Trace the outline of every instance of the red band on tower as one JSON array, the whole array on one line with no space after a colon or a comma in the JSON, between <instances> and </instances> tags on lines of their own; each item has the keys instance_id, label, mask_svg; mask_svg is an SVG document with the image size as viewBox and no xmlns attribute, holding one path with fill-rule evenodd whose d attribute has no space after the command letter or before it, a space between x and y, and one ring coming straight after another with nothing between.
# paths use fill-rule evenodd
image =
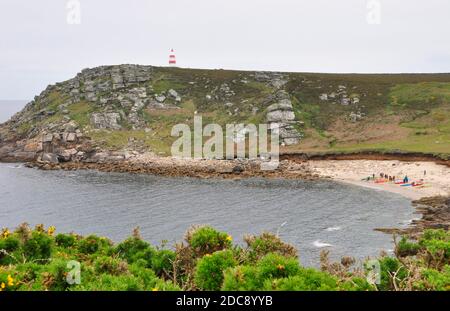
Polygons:
<instances>
[{"instance_id":1,"label":"red band on tower","mask_svg":"<svg viewBox=\"0 0 450 311\"><path fill-rule=\"evenodd\" d=\"M169 65L176 65L176 58L174 52L174 51L172 48L169 55Z\"/></svg>"}]
</instances>

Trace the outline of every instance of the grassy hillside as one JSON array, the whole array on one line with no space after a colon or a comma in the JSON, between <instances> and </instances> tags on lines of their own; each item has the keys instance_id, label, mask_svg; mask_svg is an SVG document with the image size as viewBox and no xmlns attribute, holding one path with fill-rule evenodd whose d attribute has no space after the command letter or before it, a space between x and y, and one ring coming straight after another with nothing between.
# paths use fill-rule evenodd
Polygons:
<instances>
[{"instance_id":1,"label":"grassy hillside","mask_svg":"<svg viewBox=\"0 0 450 311\"><path fill-rule=\"evenodd\" d=\"M86 136L100 147L118 150L135 146L167 155L175 138L170 136L171 127L178 123L186 123L192 126L194 114L202 115L204 123L266 123L267 107L272 103L280 90L287 92L294 110L296 121L295 129L301 137L300 143L281 148L286 151L353 151L370 150L391 151L396 150L433 153L446 155L450 154L450 74L330 74L308 73L277 73L217 70L209 70L140 66L124 69L118 65L85 70L74 79L49 87L10 123L0 128L0 137L11 137L11 132L30 139L42 132L60 128L69 121L74 121ZM118 128L98 128L92 124L92 113L119 112ZM129 78L131 69L139 73L133 78ZM162 96L164 100L158 103L157 99ZM176 96L170 95L174 89Z\"/></svg>"}]
</instances>

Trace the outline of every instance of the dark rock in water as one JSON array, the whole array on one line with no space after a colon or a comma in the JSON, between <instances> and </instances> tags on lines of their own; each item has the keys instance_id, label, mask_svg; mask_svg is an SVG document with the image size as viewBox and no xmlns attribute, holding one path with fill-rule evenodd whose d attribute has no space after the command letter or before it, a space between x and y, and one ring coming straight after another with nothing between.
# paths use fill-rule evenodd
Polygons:
<instances>
[{"instance_id":1,"label":"dark rock in water","mask_svg":"<svg viewBox=\"0 0 450 311\"><path fill-rule=\"evenodd\" d=\"M244 171L244 169L241 165L237 165L233 167L232 172L235 173L240 173Z\"/></svg>"},{"instance_id":2,"label":"dark rock in water","mask_svg":"<svg viewBox=\"0 0 450 311\"><path fill-rule=\"evenodd\" d=\"M42 156L42 161L44 162L55 163L59 163L58 156L56 154L50 153L44 153Z\"/></svg>"}]
</instances>

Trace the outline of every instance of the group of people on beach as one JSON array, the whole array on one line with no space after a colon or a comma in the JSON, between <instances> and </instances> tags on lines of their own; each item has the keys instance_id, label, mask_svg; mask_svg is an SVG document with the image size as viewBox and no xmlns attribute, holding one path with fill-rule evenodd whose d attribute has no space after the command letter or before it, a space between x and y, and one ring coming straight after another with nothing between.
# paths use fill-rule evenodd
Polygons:
<instances>
[{"instance_id":1,"label":"group of people on beach","mask_svg":"<svg viewBox=\"0 0 450 311\"><path fill-rule=\"evenodd\" d=\"M384 173L379 173L378 177L374 172L371 176L367 176L369 177L362 179L368 181L372 180L376 183L392 182L396 184L399 184L403 186L423 186L424 182L424 179L419 179L421 180L417 182L415 181L410 182L408 175L406 175L401 179L396 179L395 175L392 176ZM426 170L424 170L424 178L426 175Z\"/></svg>"},{"instance_id":2,"label":"group of people on beach","mask_svg":"<svg viewBox=\"0 0 450 311\"><path fill-rule=\"evenodd\" d=\"M396 176L391 176L387 174L383 173L380 173L379 176L381 179L385 179L386 180L395 182L396 180ZM408 178L406 174L403 180L403 181L407 183L408 182ZM373 173L372 178L373 180L377 179L374 177L376 176L375 173Z\"/></svg>"}]
</instances>

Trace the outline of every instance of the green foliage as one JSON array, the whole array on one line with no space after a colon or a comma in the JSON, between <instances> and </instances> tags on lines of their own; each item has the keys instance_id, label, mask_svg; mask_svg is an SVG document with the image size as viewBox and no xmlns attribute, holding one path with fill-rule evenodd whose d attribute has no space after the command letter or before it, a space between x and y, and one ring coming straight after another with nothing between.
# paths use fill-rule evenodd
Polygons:
<instances>
[{"instance_id":1,"label":"green foliage","mask_svg":"<svg viewBox=\"0 0 450 311\"><path fill-rule=\"evenodd\" d=\"M119 275L101 274L88 282L82 282L81 284L74 287L73 290L82 291L98 291L103 290L126 291L140 291L145 290L145 285L143 281L139 278L133 275L126 275L128 274Z\"/></svg>"},{"instance_id":2,"label":"green foliage","mask_svg":"<svg viewBox=\"0 0 450 311\"><path fill-rule=\"evenodd\" d=\"M274 253L270 253L261 259L257 264L261 277L266 279L269 278L281 278L296 275L300 270L298 259L286 257Z\"/></svg>"},{"instance_id":3,"label":"green foliage","mask_svg":"<svg viewBox=\"0 0 450 311\"><path fill-rule=\"evenodd\" d=\"M337 290L339 289L337 279L323 272L318 271L313 269L302 269L295 275L284 278L273 279L269 279L265 281L263 286L264 290L296 291L324 291Z\"/></svg>"},{"instance_id":4,"label":"green foliage","mask_svg":"<svg viewBox=\"0 0 450 311\"><path fill-rule=\"evenodd\" d=\"M420 247L421 246L416 243L409 242L407 238L406 237L402 237L402 238L398 244L397 247L396 251L399 256L402 257L414 255L416 255L420 248Z\"/></svg>"},{"instance_id":5,"label":"green foliage","mask_svg":"<svg viewBox=\"0 0 450 311\"><path fill-rule=\"evenodd\" d=\"M406 277L407 273L406 267L405 269L398 259L390 257L385 257L380 260L381 283L378 286L379 289L384 290L392 290L394 289L392 281L392 276L395 274L398 279L402 280Z\"/></svg>"},{"instance_id":6,"label":"green foliage","mask_svg":"<svg viewBox=\"0 0 450 311\"><path fill-rule=\"evenodd\" d=\"M434 105L450 102L450 83L428 82L421 82L423 83L405 84L399 84L392 88L390 94L391 105L403 107L413 107L417 109L428 109Z\"/></svg>"},{"instance_id":7,"label":"green foliage","mask_svg":"<svg viewBox=\"0 0 450 311\"><path fill-rule=\"evenodd\" d=\"M261 289L263 282L264 281L260 278L259 271L256 267L252 266L241 265L230 269L227 269L224 273L224 277L223 284L221 289L225 291L253 291Z\"/></svg>"},{"instance_id":8,"label":"green foliage","mask_svg":"<svg viewBox=\"0 0 450 311\"><path fill-rule=\"evenodd\" d=\"M89 125L90 119L89 121L90 115L90 114L96 110L95 105L89 104L88 102L82 101L68 106L69 113L69 117L77 123L80 127L84 127L88 125Z\"/></svg>"},{"instance_id":9,"label":"green foliage","mask_svg":"<svg viewBox=\"0 0 450 311\"><path fill-rule=\"evenodd\" d=\"M237 263L233 256L233 252L229 250L224 250L222 251L218 251L210 255L205 256L199 260L196 268L195 281L198 287L205 290L219 290L222 284L223 280L223 273L226 268L234 267Z\"/></svg>"},{"instance_id":10,"label":"green foliage","mask_svg":"<svg viewBox=\"0 0 450 311\"><path fill-rule=\"evenodd\" d=\"M424 269L421 273L422 279L415 282L414 285L414 289L421 290L429 290L446 291L450 291L450 265L446 265L441 272L435 269Z\"/></svg>"},{"instance_id":11,"label":"green foliage","mask_svg":"<svg viewBox=\"0 0 450 311\"><path fill-rule=\"evenodd\" d=\"M18 249L20 245L20 241L17 237L13 236L9 236L9 237L2 239L0 239L0 250L4 250L8 252L12 252ZM1 253L0 255L1 257Z\"/></svg>"},{"instance_id":12,"label":"green foliage","mask_svg":"<svg viewBox=\"0 0 450 311\"><path fill-rule=\"evenodd\" d=\"M75 236L71 234L63 234L61 233L56 235L55 240L56 245L59 246L66 248L68 248L74 246L77 240Z\"/></svg>"},{"instance_id":13,"label":"green foliage","mask_svg":"<svg viewBox=\"0 0 450 311\"><path fill-rule=\"evenodd\" d=\"M128 266L127 262L113 257L105 256L99 256L94 262L95 271L100 274L105 273L109 274L114 275L126 274L128 271Z\"/></svg>"},{"instance_id":14,"label":"green foliage","mask_svg":"<svg viewBox=\"0 0 450 311\"><path fill-rule=\"evenodd\" d=\"M211 253L231 247L231 243L232 239L227 233L218 231L213 228L208 226L203 226L205 227L196 228L188 235L187 240L189 244L194 250L196 254L200 255L211 254Z\"/></svg>"},{"instance_id":15,"label":"green foliage","mask_svg":"<svg viewBox=\"0 0 450 311\"><path fill-rule=\"evenodd\" d=\"M297 250L291 245L284 242L277 236L271 233L265 232L258 236L246 236L244 239L248 246L248 259L251 261L255 261L261 258L270 253L277 253L283 256L297 258Z\"/></svg>"},{"instance_id":16,"label":"green foliage","mask_svg":"<svg viewBox=\"0 0 450 311\"><path fill-rule=\"evenodd\" d=\"M81 239L78 243L78 248L81 253L86 254L92 254L103 251L107 250L111 244L107 239L103 238L93 235L89 235L88 237Z\"/></svg>"},{"instance_id":17,"label":"green foliage","mask_svg":"<svg viewBox=\"0 0 450 311\"><path fill-rule=\"evenodd\" d=\"M135 262L139 259L144 259L150 263L155 251L150 245L150 244L146 242L139 238L131 237L120 243L115 247L114 252L126 260L131 263Z\"/></svg>"},{"instance_id":18,"label":"green foliage","mask_svg":"<svg viewBox=\"0 0 450 311\"><path fill-rule=\"evenodd\" d=\"M156 251L153 255L151 259L151 267L155 272L157 275L162 276L166 276L170 274L173 270L173 263L175 259L176 255L174 251L168 250L163 250L165 249L157 251Z\"/></svg>"},{"instance_id":19,"label":"green foliage","mask_svg":"<svg viewBox=\"0 0 450 311\"><path fill-rule=\"evenodd\" d=\"M108 239L92 235L83 237L72 234L60 234L53 236L54 226L46 230L42 224L32 230L24 223L12 233L5 228L0 236L0 286L5 290L50 290L54 291L73 290L224 290L284 290L320 291L337 290L341 291L370 290L450 290L450 268L448 254L449 232L444 230L426 230L415 244L405 237L399 242L396 254L403 257L383 257L379 259L381 276L381 284L370 285L361 269L348 270L350 266L343 263L326 264L321 262L323 271L300 266L295 248L269 233L246 237L247 247L232 244L229 236L210 227L195 227L186 233L187 244L176 245L175 250L155 248L141 239L137 231L133 236L114 246ZM81 269L81 284L69 284L67 277L74 267L67 264L73 260L79 261Z\"/></svg>"},{"instance_id":20,"label":"green foliage","mask_svg":"<svg viewBox=\"0 0 450 311\"><path fill-rule=\"evenodd\" d=\"M51 255L53 243L53 239L46 234L42 232L34 231L31 236L31 238L26 241L23 246L23 252L25 256L28 260L44 261L49 259Z\"/></svg>"}]
</instances>

